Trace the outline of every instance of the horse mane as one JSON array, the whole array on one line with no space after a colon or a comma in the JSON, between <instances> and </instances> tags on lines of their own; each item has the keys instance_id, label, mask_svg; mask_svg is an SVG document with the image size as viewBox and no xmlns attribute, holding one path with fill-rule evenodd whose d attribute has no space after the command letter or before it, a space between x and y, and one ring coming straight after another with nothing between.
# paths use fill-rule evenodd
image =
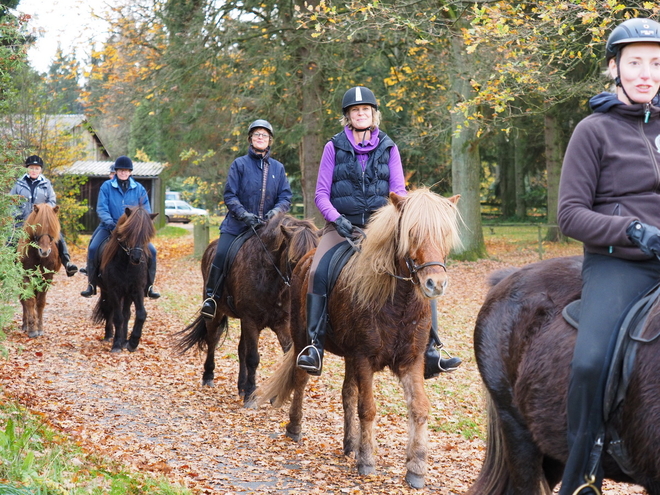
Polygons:
<instances>
[{"instance_id":1,"label":"horse mane","mask_svg":"<svg viewBox=\"0 0 660 495\"><path fill-rule=\"evenodd\" d=\"M278 214L269 221L257 231L260 237L264 240L266 245L273 245L269 248L274 252L280 251L287 239L284 232L285 230L288 234L289 245L286 253L286 261L294 265L311 249L315 247L318 243L318 229L311 220L305 219L299 219L287 214Z\"/></svg>"},{"instance_id":2,"label":"horse mane","mask_svg":"<svg viewBox=\"0 0 660 495\"><path fill-rule=\"evenodd\" d=\"M58 207L52 207L47 204L35 205L24 224L24 229L30 238L34 236L44 235L48 235L57 242L60 236L60 223L57 215Z\"/></svg>"},{"instance_id":3,"label":"horse mane","mask_svg":"<svg viewBox=\"0 0 660 495\"><path fill-rule=\"evenodd\" d=\"M365 229L366 237L361 241L361 251L350 259L343 272L352 274L348 279L346 290L351 292L353 300L361 307L378 310L394 297L398 279L392 276L396 271L397 263L420 245L430 246L447 255L451 249L460 245L458 230L460 217L455 204L448 199L432 192L426 188L419 188L394 202L391 196L388 203L376 211L371 217Z\"/></svg>"},{"instance_id":4,"label":"horse mane","mask_svg":"<svg viewBox=\"0 0 660 495\"><path fill-rule=\"evenodd\" d=\"M119 219L116 226L108 240L106 247L103 252L101 264L102 271L115 256L120 247L120 243L130 247L143 247L145 256L150 257L150 250L146 248L148 244L155 234L155 228L150 214L141 206L128 208L129 211L123 214Z\"/></svg>"}]
</instances>

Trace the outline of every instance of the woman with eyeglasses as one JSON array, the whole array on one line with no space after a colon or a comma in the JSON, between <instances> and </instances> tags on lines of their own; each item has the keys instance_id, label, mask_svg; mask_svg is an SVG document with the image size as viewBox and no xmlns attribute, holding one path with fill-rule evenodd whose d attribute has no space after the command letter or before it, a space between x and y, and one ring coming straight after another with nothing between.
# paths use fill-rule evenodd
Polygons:
<instances>
[{"instance_id":1,"label":"woman with eyeglasses","mask_svg":"<svg viewBox=\"0 0 660 495\"><path fill-rule=\"evenodd\" d=\"M223 268L228 250L234 239L249 229L269 220L278 213L286 213L290 208L292 195L289 183L282 163L270 157L270 150L273 143L274 133L271 125L267 120L257 119L248 127L248 153L234 160L228 173L224 193L224 202L228 211L220 227L220 236L205 288L205 298L201 312L204 318L214 319L217 307L217 298L222 292Z\"/></svg>"}]
</instances>

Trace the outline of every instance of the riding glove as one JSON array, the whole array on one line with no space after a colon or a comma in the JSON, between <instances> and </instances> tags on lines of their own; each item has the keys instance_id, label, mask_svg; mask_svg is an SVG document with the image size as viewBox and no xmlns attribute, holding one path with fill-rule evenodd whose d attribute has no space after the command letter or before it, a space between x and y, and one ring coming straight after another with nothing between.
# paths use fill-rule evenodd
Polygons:
<instances>
[{"instance_id":1,"label":"riding glove","mask_svg":"<svg viewBox=\"0 0 660 495\"><path fill-rule=\"evenodd\" d=\"M278 213L280 212L280 209L278 208L274 208L272 209L266 213L265 218L268 221Z\"/></svg>"},{"instance_id":2,"label":"riding glove","mask_svg":"<svg viewBox=\"0 0 660 495\"><path fill-rule=\"evenodd\" d=\"M337 231L341 236L352 239L353 237L353 224L343 215L339 217L333 223Z\"/></svg>"},{"instance_id":3,"label":"riding glove","mask_svg":"<svg viewBox=\"0 0 660 495\"><path fill-rule=\"evenodd\" d=\"M626 230L627 237L646 254L650 256L655 256L660 257L660 230L653 226L642 223L638 221L633 221Z\"/></svg>"},{"instance_id":4,"label":"riding glove","mask_svg":"<svg viewBox=\"0 0 660 495\"><path fill-rule=\"evenodd\" d=\"M258 216L252 213L245 211L238 219L245 223L248 227L256 227L260 222L260 220Z\"/></svg>"}]
</instances>

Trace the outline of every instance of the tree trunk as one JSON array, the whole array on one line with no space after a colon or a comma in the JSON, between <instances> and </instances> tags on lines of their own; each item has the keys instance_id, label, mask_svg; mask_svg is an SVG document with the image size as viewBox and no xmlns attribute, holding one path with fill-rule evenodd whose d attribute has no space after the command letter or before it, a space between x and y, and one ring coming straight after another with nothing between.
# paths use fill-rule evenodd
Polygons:
<instances>
[{"instance_id":1,"label":"tree trunk","mask_svg":"<svg viewBox=\"0 0 660 495\"><path fill-rule=\"evenodd\" d=\"M514 141L514 166L515 200L515 215L518 220L525 220L527 211L524 198L525 188L524 180L525 174L525 157L527 156L528 142L528 138L527 133L519 128L516 132L516 138Z\"/></svg>"},{"instance_id":2,"label":"tree trunk","mask_svg":"<svg viewBox=\"0 0 660 495\"><path fill-rule=\"evenodd\" d=\"M458 207L464 223L461 227L461 238L463 245L456 253L456 257L465 260L475 260L487 255L482 228L480 194L480 174L481 166L478 140L477 135L479 127L475 120L468 121L462 111L455 107L451 114L452 126L452 185L453 193L461 195ZM476 73L471 69L471 61L465 49L462 37L460 33L465 23L459 19L455 25L455 29L451 35L452 70L453 68L452 91L456 103L469 100L473 95L473 90L470 84L470 74Z\"/></svg>"},{"instance_id":3,"label":"tree trunk","mask_svg":"<svg viewBox=\"0 0 660 495\"><path fill-rule=\"evenodd\" d=\"M305 132L302 137L299 149L299 154L301 174L301 187L302 191L305 217L313 219L317 226L322 226L323 218L315 204L315 189L323 146L321 134L322 101L321 97L322 89L322 81L321 72L318 66L312 59L313 51L301 47L302 76L301 97L301 122Z\"/></svg>"},{"instance_id":4,"label":"tree trunk","mask_svg":"<svg viewBox=\"0 0 660 495\"><path fill-rule=\"evenodd\" d=\"M547 171L547 222L549 226L545 239L546 241L556 242L564 239L557 225L558 194L564 146L563 145L562 132L555 114L551 112L545 114L545 127L544 131L545 143L545 151Z\"/></svg>"},{"instance_id":5,"label":"tree trunk","mask_svg":"<svg viewBox=\"0 0 660 495\"><path fill-rule=\"evenodd\" d=\"M515 213L516 193L514 180L513 165L511 158L513 149L515 145L513 139L509 139L504 132L500 132L497 141L498 180L499 182L499 196L501 203L501 218L506 219L513 217Z\"/></svg>"}]
</instances>

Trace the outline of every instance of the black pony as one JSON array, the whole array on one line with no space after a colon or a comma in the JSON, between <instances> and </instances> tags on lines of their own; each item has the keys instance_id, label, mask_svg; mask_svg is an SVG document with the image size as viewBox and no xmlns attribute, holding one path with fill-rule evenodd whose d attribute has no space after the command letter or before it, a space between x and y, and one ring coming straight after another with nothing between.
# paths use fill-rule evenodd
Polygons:
<instances>
[{"instance_id":1,"label":"black pony","mask_svg":"<svg viewBox=\"0 0 660 495\"><path fill-rule=\"evenodd\" d=\"M239 345L239 369L238 388L239 394L246 400L256 388L256 370L260 361L258 342L261 330L268 327L275 333L283 350L288 350L291 345L289 325L289 292L288 279L293 269L301 258L318 244L319 231L310 220L300 220L288 215L278 214L257 230L257 234L248 239L239 250L225 281L214 320L206 320L200 315L180 333L179 349L184 352L196 345L207 351L202 383L207 386L214 386L215 348L228 327L228 317L239 318L241 322L241 335ZM201 264L203 279L206 280L216 249L217 239L206 248Z\"/></svg>"},{"instance_id":2,"label":"black pony","mask_svg":"<svg viewBox=\"0 0 660 495\"><path fill-rule=\"evenodd\" d=\"M577 331L562 318L562 310L567 304L580 297L582 258L574 257L552 259L528 265L505 276L498 275L478 315L474 336L475 354L480 373L488 392L488 436L485 460L479 476L469 493L475 495L551 494L553 489L561 480L568 453L566 425L566 405L570 368ZM647 341L639 345L624 400L610 415L610 429L606 437L602 460L605 477L615 481L635 483L643 486L650 495L660 495L660 345L660 339L655 338L660 330L659 306L656 302L640 335ZM626 451L625 472L612 456ZM615 442L611 442L614 431L620 438Z\"/></svg>"},{"instance_id":3,"label":"black pony","mask_svg":"<svg viewBox=\"0 0 660 495\"><path fill-rule=\"evenodd\" d=\"M95 323L105 323L105 342L114 338L111 352L120 352L125 348L132 352L138 347L147 313L144 306L145 289L147 282L147 268L150 255L149 244L155 233L153 219L158 214L150 214L141 206L126 208L124 214L119 219L102 252L98 285L101 290L92 318ZM128 339L128 325L131 314L131 305L135 305L135 317L130 339Z\"/></svg>"}]
</instances>

